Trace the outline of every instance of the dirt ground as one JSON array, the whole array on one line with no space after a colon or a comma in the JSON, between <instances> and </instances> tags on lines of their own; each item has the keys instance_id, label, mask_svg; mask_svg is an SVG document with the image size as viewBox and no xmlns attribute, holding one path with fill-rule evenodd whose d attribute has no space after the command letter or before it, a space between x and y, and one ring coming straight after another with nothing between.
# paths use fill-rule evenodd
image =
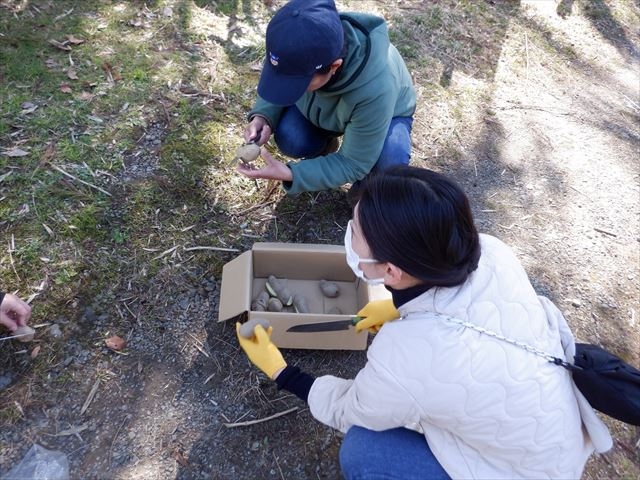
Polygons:
<instances>
[{"instance_id":1,"label":"dirt ground","mask_svg":"<svg viewBox=\"0 0 640 480\"><path fill-rule=\"evenodd\" d=\"M640 366L640 42L640 7L627 5L625 11L614 11L614 1L482 1L482 17L468 18L463 10L441 9L442 23L413 22L427 7L417 0L387 2L365 1L348 3L349 8L376 12L391 20L396 40L414 74L419 100L413 131L413 164L450 174L464 187L471 199L479 230L497 236L514 248L537 290L561 307L578 340L599 344ZM40 385L28 376L29 365L14 359L21 345L0 346L4 401L19 401L18 392L29 390L50 392L50 398L24 409L21 420L4 426L0 434L0 473L14 466L34 442L68 455L72 478L155 479L341 479L337 457L342 435L315 421L302 401L282 391L250 365L238 347L232 325L218 322L219 276L176 260L142 281L69 305L69 310L53 320L64 332L63 354ZM235 214L233 221L267 225L262 234L243 236L234 247L247 250L256 240L340 244L350 213L343 189L288 198L261 183L271 202L247 214ZM584 479L640 479L640 429L605 418L616 441L612 452L591 458ZM353 376L365 362L366 352L285 350L285 359L316 375ZM153 171L156 146L169 132L161 118L145 134L117 182L129 183ZM128 340L128 348L119 355L105 348L101 339L118 313L131 319L128 330L116 332ZM465 37L465 21L486 24L487 36ZM447 48L435 39L439 35L452 39ZM458 49L476 52L461 61ZM129 317L127 299L138 299ZM447 20L458 22L456 31L447 30ZM64 390L46 387L63 380ZM210 174L215 176L218 166L214 161Z\"/></svg>"}]
</instances>

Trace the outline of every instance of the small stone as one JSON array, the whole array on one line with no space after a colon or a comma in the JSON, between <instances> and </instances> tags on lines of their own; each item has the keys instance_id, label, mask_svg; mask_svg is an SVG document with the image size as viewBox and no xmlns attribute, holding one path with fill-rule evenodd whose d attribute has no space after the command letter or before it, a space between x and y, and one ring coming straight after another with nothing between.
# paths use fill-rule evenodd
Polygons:
<instances>
[{"instance_id":1,"label":"small stone","mask_svg":"<svg viewBox=\"0 0 640 480\"><path fill-rule=\"evenodd\" d=\"M50 326L48 330L49 334L52 338L58 338L62 337L62 333L60 327L56 324L54 324Z\"/></svg>"},{"instance_id":2,"label":"small stone","mask_svg":"<svg viewBox=\"0 0 640 480\"><path fill-rule=\"evenodd\" d=\"M15 377L13 376L15 375L10 372L6 372L1 375L0 376L0 390L1 390L9 386L13 381Z\"/></svg>"}]
</instances>

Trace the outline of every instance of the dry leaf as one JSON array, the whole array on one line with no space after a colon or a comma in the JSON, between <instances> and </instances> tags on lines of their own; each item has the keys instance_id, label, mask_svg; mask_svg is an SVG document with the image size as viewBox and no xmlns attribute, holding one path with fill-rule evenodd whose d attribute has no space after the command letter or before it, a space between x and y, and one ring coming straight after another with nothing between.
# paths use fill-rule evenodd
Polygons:
<instances>
[{"instance_id":1,"label":"dry leaf","mask_svg":"<svg viewBox=\"0 0 640 480\"><path fill-rule=\"evenodd\" d=\"M46 68L53 69L59 66L59 64L54 59L50 58L45 61Z\"/></svg>"},{"instance_id":2,"label":"dry leaf","mask_svg":"<svg viewBox=\"0 0 640 480\"><path fill-rule=\"evenodd\" d=\"M55 142L49 142L46 146L44 151L40 158L39 166L41 166L49 164L51 160L55 157L56 153L56 146Z\"/></svg>"},{"instance_id":3,"label":"dry leaf","mask_svg":"<svg viewBox=\"0 0 640 480\"><path fill-rule=\"evenodd\" d=\"M102 66L102 67L105 72L107 79L110 83L114 83L117 81L121 80L122 78L120 74L115 67L113 67L110 63L105 61Z\"/></svg>"},{"instance_id":4,"label":"dry leaf","mask_svg":"<svg viewBox=\"0 0 640 480\"><path fill-rule=\"evenodd\" d=\"M73 80L77 80L78 78L76 71L72 68L69 68L67 71L67 76L68 78Z\"/></svg>"},{"instance_id":5,"label":"dry leaf","mask_svg":"<svg viewBox=\"0 0 640 480\"><path fill-rule=\"evenodd\" d=\"M42 225L46 231L51 237L55 237L54 233L51 228L46 225L47 224L42 223Z\"/></svg>"},{"instance_id":6,"label":"dry leaf","mask_svg":"<svg viewBox=\"0 0 640 480\"><path fill-rule=\"evenodd\" d=\"M174 449L171 455L180 465L184 467L188 467L189 465L188 461L184 456L178 449Z\"/></svg>"},{"instance_id":7,"label":"dry leaf","mask_svg":"<svg viewBox=\"0 0 640 480\"><path fill-rule=\"evenodd\" d=\"M71 34L65 35L68 42L74 45L78 45L84 43L85 41L86 40L76 38Z\"/></svg>"},{"instance_id":8,"label":"dry leaf","mask_svg":"<svg viewBox=\"0 0 640 480\"><path fill-rule=\"evenodd\" d=\"M89 92L83 90L79 96L80 99L84 101L90 101L92 100L94 95Z\"/></svg>"},{"instance_id":9,"label":"dry leaf","mask_svg":"<svg viewBox=\"0 0 640 480\"><path fill-rule=\"evenodd\" d=\"M67 83L64 82L60 84L60 91L62 91L64 93L72 93L72 91L71 86Z\"/></svg>"},{"instance_id":10,"label":"dry leaf","mask_svg":"<svg viewBox=\"0 0 640 480\"><path fill-rule=\"evenodd\" d=\"M105 340L105 343L107 347L116 351L120 351L126 347L126 341L120 337L116 335L115 335Z\"/></svg>"},{"instance_id":11,"label":"dry leaf","mask_svg":"<svg viewBox=\"0 0 640 480\"><path fill-rule=\"evenodd\" d=\"M41 346L39 345L32 350L30 356L32 359L36 358L39 353L41 349Z\"/></svg>"},{"instance_id":12,"label":"dry leaf","mask_svg":"<svg viewBox=\"0 0 640 480\"><path fill-rule=\"evenodd\" d=\"M20 157L29 155L29 152L28 152L17 147L13 149L8 151L4 151L4 155L11 157Z\"/></svg>"},{"instance_id":13,"label":"dry leaf","mask_svg":"<svg viewBox=\"0 0 640 480\"><path fill-rule=\"evenodd\" d=\"M50 39L49 42L52 45L61 50L67 51L71 51L71 48L64 42L62 43L52 39Z\"/></svg>"}]
</instances>

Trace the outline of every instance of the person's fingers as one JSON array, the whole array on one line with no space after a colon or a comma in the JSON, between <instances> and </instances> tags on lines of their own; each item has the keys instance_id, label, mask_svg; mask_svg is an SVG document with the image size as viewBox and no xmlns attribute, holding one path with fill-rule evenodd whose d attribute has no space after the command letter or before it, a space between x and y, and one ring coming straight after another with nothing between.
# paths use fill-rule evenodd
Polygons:
<instances>
[{"instance_id":1,"label":"person's fingers","mask_svg":"<svg viewBox=\"0 0 640 480\"><path fill-rule=\"evenodd\" d=\"M361 320L356 323L355 328L357 332L360 332L365 329L369 329L375 325L376 321L374 319L368 318L364 318L366 319Z\"/></svg>"},{"instance_id":2,"label":"person's fingers","mask_svg":"<svg viewBox=\"0 0 640 480\"><path fill-rule=\"evenodd\" d=\"M16 330L18 328L18 324L12 319L7 315L3 313L0 313L0 324L4 325L4 326L12 332Z\"/></svg>"},{"instance_id":3,"label":"person's fingers","mask_svg":"<svg viewBox=\"0 0 640 480\"><path fill-rule=\"evenodd\" d=\"M259 145L263 145L267 143L268 142L271 135L271 129L267 123L265 122L259 133L259 137L258 142Z\"/></svg>"},{"instance_id":4,"label":"person's fingers","mask_svg":"<svg viewBox=\"0 0 640 480\"><path fill-rule=\"evenodd\" d=\"M251 178L261 178L262 172L263 169L259 169L252 165L247 165L239 163L236 168L237 172Z\"/></svg>"},{"instance_id":5,"label":"person's fingers","mask_svg":"<svg viewBox=\"0 0 640 480\"><path fill-rule=\"evenodd\" d=\"M31 307L27 303L16 297L7 295L6 299L9 300L8 305L2 306L3 313L19 326L25 326L31 315Z\"/></svg>"},{"instance_id":6,"label":"person's fingers","mask_svg":"<svg viewBox=\"0 0 640 480\"><path fill-rule=\"evenodd\" d=\"M262 325L258 324L254 329L254 333L256 340L258 344L265 344L270 342L270 340L269 336L267 332Z\"/></svg>"}]
</instances>

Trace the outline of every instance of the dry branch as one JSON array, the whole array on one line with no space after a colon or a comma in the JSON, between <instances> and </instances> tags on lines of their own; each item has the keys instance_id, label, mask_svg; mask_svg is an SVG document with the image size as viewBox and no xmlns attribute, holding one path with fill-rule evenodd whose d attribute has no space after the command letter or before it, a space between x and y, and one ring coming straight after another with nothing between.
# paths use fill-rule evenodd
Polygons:
<instances>
[{"instance_id":1,"label":"dry branch","mask_svg":"<svg viewBox=\"0 0 640 480\"><path fill-rule=\"evenodd\" d=\"M298 410L298 407L294 407L292 408L275 414L265 418L248 421L233 423L224 423L224 426L228 428L247 426L264 422L280 417Z\"/></svg>"},{"instance_id":2,"label":"dry branch","mask_svg":"<svg viewBox=\"0 0 640 480\"><path fill-rule=\"evenodd\" d=\"M205 250L221 251L228 252L239 252L239 250L234 248L210 247L212 246L196 246L194 247L183 247L184 251Z\"/></svg>"},{"instance_id":3,"label":"dry branch","mask_svg":"<svg viewBox=\"0 0 640 480\"><path fill-rule=\"evenodd\" d=\"M70 174L61 168L53 164L53 168L58 171L64 175L85 185L95 189L103 193L108 196L111 196L111 194L105 190L91 183L82 180Z\"/></svg>"},{"instance_id":4,"label":"dry branch","mask_svg":"<svg viewBox=\"0 0 640 480\"><path fill-rule=\"evenodd\" d=\"M81 415L83 415L87 409L94 398L96 394L100 384L100 379L96 380L81 409L80 414Z\"/></svg>"}]
</instances>

